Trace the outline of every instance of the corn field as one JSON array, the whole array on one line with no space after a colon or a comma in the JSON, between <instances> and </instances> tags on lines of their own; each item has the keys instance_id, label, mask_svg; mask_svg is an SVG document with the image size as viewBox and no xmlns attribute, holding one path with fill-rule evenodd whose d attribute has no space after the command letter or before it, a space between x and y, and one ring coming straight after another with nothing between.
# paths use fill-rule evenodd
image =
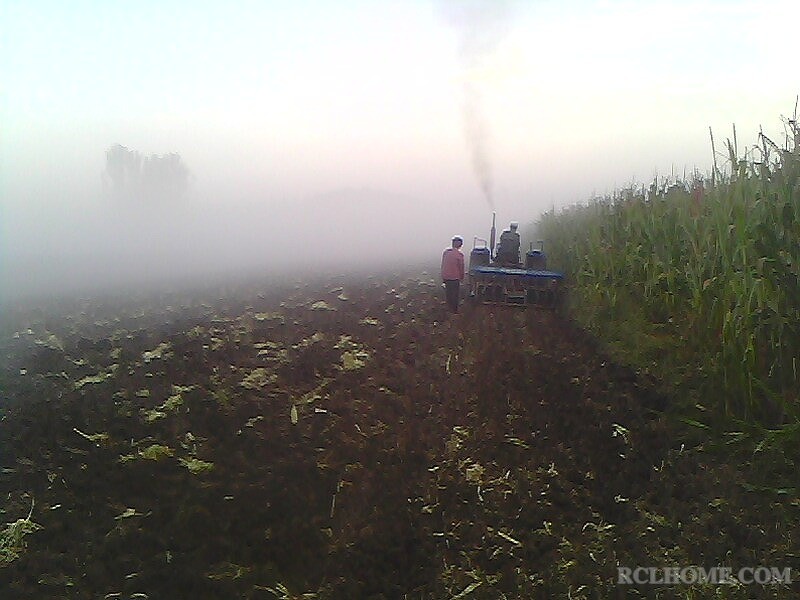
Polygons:
<instances>
[{"instance_id":1,"label":"corn field","mask_svg":"<svg viewBox=\"0 0 800 600\"><path fill-rule=\"evenodd\" d=\"M665 380L673 380L690 392L691 400L710 420L731 418L760 425L783 425L800 421L800 146L800 131L796 119L785 119L786 139L780 146L760 133L759 144L740 154L735 135L726 141L724 159L719 167L716 149L714 171L708 176L655 181L648 187L635 187L557 212L545 213L535 227L537 238L546 240L551 265L564 270L572 280L571 305L577 318L634 360L646 358Z\"/></svg>"}]
</instances>

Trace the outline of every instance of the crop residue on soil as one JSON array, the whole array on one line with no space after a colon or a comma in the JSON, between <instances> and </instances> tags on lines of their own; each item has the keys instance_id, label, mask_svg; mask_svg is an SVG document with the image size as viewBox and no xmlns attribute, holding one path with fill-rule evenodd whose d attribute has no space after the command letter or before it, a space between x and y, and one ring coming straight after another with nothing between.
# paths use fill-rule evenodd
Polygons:
<instances>
[{"instance_id":1,"label":"crop residue on soil","mask_svg":"<svg viewBox=\"0 0 800 600\"><path fill-rule=\"evenodd\" d=\"M17 308L2 323L0 486L4 524L31 517L0 577L10 597L94 598L241 597L393 598L604 597L621 592L616 583L617 565L759 565L772 558L784 565L797 519L797 504L770 505L772 499L742 490L735 470L697 448L682 448L661 412L666 400L629 371L605 360L588 337L552 312L469 305L456 317L444 311L440 286L433 278L398 275L394 278L335 279L280 288L252 285L191 294L109 301L79 301L51 309ZM731 589L731 597L747 597L748 590Z\"/></svg>"}]
</instances>

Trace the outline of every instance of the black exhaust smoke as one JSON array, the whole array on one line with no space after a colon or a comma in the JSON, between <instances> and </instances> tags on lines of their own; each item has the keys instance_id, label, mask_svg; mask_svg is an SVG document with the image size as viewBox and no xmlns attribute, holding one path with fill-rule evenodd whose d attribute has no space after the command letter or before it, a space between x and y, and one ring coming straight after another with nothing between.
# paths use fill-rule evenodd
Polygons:
<instances>
[{"instance_id":1,"label":"black exhaust smoke","mask_svg":"<svg viewBox=\"0 0 800 600\"><path fill-rule=\"evenodd\" d=\"M440 0L441 14L459 35L459 54L463 67L463 111L466 139L471 155L473 171L490 208L494 212L493 183L493 170L489 145L489 129L484 107L480 71L486 69L490 59L512 24L511 4L506 0Z\"/></svg>"}]
</instances>

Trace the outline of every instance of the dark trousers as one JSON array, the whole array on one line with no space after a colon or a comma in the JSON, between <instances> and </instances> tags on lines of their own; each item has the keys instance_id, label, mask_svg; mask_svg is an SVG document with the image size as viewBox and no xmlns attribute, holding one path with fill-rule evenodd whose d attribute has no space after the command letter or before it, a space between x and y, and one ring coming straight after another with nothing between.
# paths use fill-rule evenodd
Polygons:
<instances>
[{"instance_id":1,"label":"dark trousers","mask_svg":"<svg viewBox=\"0 0 800 600\"><path fill-rule=\"evenodd\" d=\"M458 280L444 280L445 288L445 293L446 301L451 311L455 313L458 312L459 299L460 281Z\"/></svg>"}]
</instances>

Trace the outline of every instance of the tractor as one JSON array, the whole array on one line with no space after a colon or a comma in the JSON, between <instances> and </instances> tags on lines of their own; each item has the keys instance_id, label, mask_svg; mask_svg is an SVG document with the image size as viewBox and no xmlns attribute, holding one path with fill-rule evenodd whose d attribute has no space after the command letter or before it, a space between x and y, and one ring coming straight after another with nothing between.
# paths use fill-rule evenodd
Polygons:
<instances>
[{"instance_id":1,"label":"tractor","mask_svg":"<svg viewBox=\"0 0 800 600\"><path fill-rule=\"evenodd\" d=\"M496 228L495 224L496 216L493 212L492 224L489 241L475 237L469 260L468 277L470 298L479 303L545 307L556 308L561 305L565 276L561 273L547 270L547 259L541 240L538 249L534 249L532 242L526 254L524 263L520 260L519 237L516 224L512 223L510 228L501 235L500 244L495 248Z\"/></svg>"}]
</instances>

